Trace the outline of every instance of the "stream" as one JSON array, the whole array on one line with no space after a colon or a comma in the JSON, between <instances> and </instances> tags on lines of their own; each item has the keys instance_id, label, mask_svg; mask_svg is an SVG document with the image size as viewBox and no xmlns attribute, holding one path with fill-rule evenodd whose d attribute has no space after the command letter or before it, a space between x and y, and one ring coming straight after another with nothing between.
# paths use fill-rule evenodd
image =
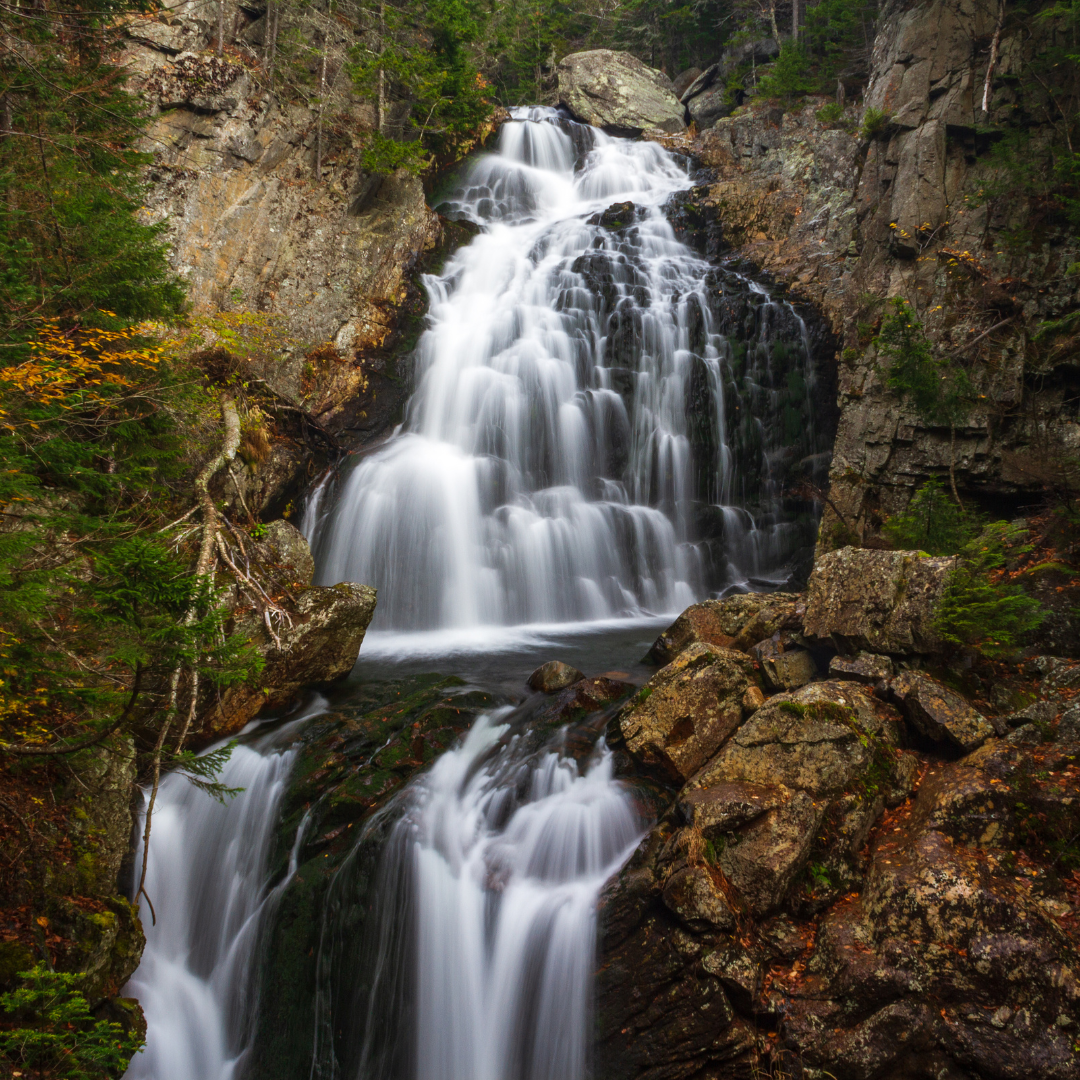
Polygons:
<instances>
[{"instance_id":1,"label":"stream","mask_svg":"<svg viewBox=\"0 0 1080 1080\"><path fill-rule=\"evenodd\" d=\"M437 275L427 276L430 316L416 353L415 386L402 424L382 446L360 455L312 492L304 519L321 584L354 579L377 587L380 602L356 669L344 688L244 733L220 780L244 791L223 805L175 775L164 779L154 820L147 889L157 909L142 962L126 992L142 1001L148 1023L147 1047L128 1069L131 1080L309 1080L583 1080L589 1072L597 898L650 826L649 811L616 773L601 725L583 738L533 730L524 679L535 666L557 655L592 676L609 670L638 685L650 676L640 661L660 629L691 602L730 591L781 587L799 573L816 531L815 508L793 490L818 470L830 435L817 418L811 339L795 308L734 269L708 263L678 239L667 215L673 197L693 186L686 162L652 142L613 138L547 109L518 110L501 131L498 149L469 164L439 210L480 229ZM359 716L363 688L434 670L491 697L463 735L358 827L345 858L327 863L316 887L307 829L324 809L321 798L296 813L287 795L307 733L327 715ZM265 1004L284 997L267 972L281 970L278 908L301 881L319 898L309 919L311 986L299 979L284 1019ZM300 1047L288 1064L256 1053L268 1030Z\"/></svg>"}]
</instances>

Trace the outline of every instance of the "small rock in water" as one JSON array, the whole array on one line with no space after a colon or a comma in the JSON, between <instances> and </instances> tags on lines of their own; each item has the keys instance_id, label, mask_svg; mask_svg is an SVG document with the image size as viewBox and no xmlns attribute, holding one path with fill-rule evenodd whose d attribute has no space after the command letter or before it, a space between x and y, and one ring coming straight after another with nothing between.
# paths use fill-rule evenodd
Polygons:
<instances>
[{"instance_id":1,"label":"small rock in water","mask_svg":"<svg viewBox=\"0 0 1080 1080\"><path fill-rule=\"evenodd\" d=\"M876 654L863 652L854 657L836 656L830 661L829 670L830 677L838 679L852 680L866 685L874 685L893 678L893 665L890 658Z\"/></svg>"},{"instance_id":2,"label":"small rock in water","mask_svg":"<svg viewBox=\"0 0 1080 1080\"><path fill-rule=\"evenodd\" d=\"M935 742L951 742L967 753L975 749L995 733L992 724L971 706L962 696L929 676L917 671L904 671L891 682L890 688L909 722L923 735Z\"/></svg>"},{"instance_id":3,"label":"small rock in water","mask_svg":"<svg viewBox=\"0 0 1080 1080\"><path fill-rule=\"evenodd\" d=\"M547 694L555 693L584 678L584 674L572 666L561 661L553 660L542 665L531 674L528 680L528 685L531 689Z\"/></svg>"}]
</instances>

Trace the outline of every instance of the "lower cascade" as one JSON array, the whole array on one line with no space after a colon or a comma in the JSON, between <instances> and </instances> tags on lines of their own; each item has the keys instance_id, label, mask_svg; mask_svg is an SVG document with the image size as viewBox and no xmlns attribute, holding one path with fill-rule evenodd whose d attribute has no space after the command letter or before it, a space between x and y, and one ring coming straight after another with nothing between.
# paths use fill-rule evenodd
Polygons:
<instances>
[{"instance_id":1,"label":"lower cascade","mask_svg":"<svg viewBox=\"0 0 1080 1080\"><path fill-rule=\"evenodd\" d=\"M439 275L426 277L431 313L416 353L415 391L398 432L312 501L306 525L323 582L364 581L380 591L375 627L402 630L572 622L676 612L712 590L789 577L793 560L814 541L813 503L793 497L793 482L825 465L807 329L792 307L738 274L711 265L677 239L664 208L692 184L685 163L654 142L620 139L567 119L553 109L520 109L501 130L499 149L472 164L442 210L481 229Z\"/></svg>"}]
</instances>

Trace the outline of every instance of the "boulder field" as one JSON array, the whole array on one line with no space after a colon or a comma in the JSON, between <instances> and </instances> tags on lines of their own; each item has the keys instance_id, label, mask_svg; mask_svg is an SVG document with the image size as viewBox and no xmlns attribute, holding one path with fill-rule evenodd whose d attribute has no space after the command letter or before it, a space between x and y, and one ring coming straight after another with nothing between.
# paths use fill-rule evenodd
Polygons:
<instances>
[{"instance_id":1,"label":"boulder field","mask_svg":"<svg viewBox=\"0 0 1080 1080\"><path fill-rule=\"evenodd\" d=\"M617 713L607 729L627 782L642 785L658 811L654 826L602 898L598 965L597 1076L613 1079L796 1076L843 1080L1080 1077L1080 983L1077 978L1079 882L1074 870L1080 819L1080 711L1073 702L1080 664L1040 656L1001 676L1026 706L1013 712L972 696L962 665L951 670L932 644L933 600L949 567L919 554L843 549L820 563L806 594L753 594L695 604L659 637L650 654L662 667ZM787 684L776 677L778 659L789 658ZM879 600L854 604L863 592Z\"/></svg>"}]
</instances>

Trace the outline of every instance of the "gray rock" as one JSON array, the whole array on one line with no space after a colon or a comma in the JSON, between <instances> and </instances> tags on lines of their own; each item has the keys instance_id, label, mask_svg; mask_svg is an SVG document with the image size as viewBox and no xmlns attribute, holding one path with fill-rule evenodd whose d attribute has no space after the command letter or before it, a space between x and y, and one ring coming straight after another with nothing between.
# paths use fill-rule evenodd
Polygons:
<instances>
[{"instance_id":1,"label":"gray rock","mask_svg":"<svg viewBox=\"0 0 1080 1080\"><path fill-rule=\"evenodd\" d=\"M1056 737L1058 742L1080 743L1080 701L1066 709L1059 720Z\"/></svg>"},{"instance_id":2,"label":"gray rock","mask_svg":"<svg viewBox=\"0 0 1080 1080\"><path fill-rule=\"evenodd\" d=\"M862 652L853 657L837 655L831 659L829 667L829 678L852 680L867 685L874 685L893 678L893 664L889 657L871 653Z\"/></svg>"},{"instance_id":3,"label":"gray rock","mask_svg":"<svg viewBox=\"0 0 1080 1080\"><path fill-rule=\"evenodd\" d=\"M909 722L922 734L933 741L951 743L967 753L975 749L995 733L991 723L971 706L963 696L926 674L916 671L905 671L892 680L890 689Z\"/></svg>"},{"instance_id":4,"label":"gray rock","mask_svg":"<svg viewBox=\"0 0 1080 1080\"><path fill-rule=\"evenodd\" d=\"M261 545L267 551L272 562L288 572L292 583L310 585L314 575L314 562L308 542L300 531L284 519L279 519L266 525L260 540Z\"/></svg>"},{"instance_id":5,"label":"gray rock","mask_svg":"<svg viewBox=\"0 0 1080 1080\"><path fill-rule=\"evenodd\" d=\"M585 678L583 673L569 664L556 660L552 660L540 666L529 676L528 685L531 689L547 694L552 694L564 689Z\"/></svg>"},{"instance_id":6,"label":"gray rock","mask_svg":"<svg viewBox=\"0 0 1080 1080\"><path fill-rule=\"evenodd\" d=\"M655 675L620 714L619 724L629 752L646 768L658 772L670 780L681 781L692 775L710 758L741 724L743 719L742 699L755 677L752 660L745 654L699 642L691 646Z\"/></svg>"},{"instance_id":7,"label":"gray rock","mask_svg":"<svg viewBox=\"0 0 1080 1080\"><path fill-rule=\"evenodd\" d=\"M634 134L653 128L670 133L678 133L685 129L684 112L675 95L670 79L628 53L600 49L569 55L559 63L557 70L559 101L579 120L615 133Z\"/></svg>"},{"instance_id":8,"label":"gray rock","mask_svg":"<svg viewBox=\"0 0 1080 1080\"><path fill-rule=\"evenodd\" d=\"M1080 664L1062 663L1048 673L1044 679L1044 685L1051 689L1071 689L1080 688Z\"/></svg>"},{"instance_id":9,"label":"gray rock","mask_svg":"<svg viewBox=\"0 0 1080 1080\"><path fill-rule=\"evenodd\" d=\"M777 635L758 644L752 649L752 653L759 662L767 686L774 692L797 689L811 681L817 675L815 663L807 650L796 648L786 648Z\"/></svg>"},{"instance_id":10,"label":"gray rock","mask_svg":"<svg viewBox=\"0 0 1080 1080\"><path fill-rule=\"evenodd\" d=\"M701 74L701 69L696 67L691 67L678 75L673 81L673 91L677 98L681 99L683 95Z\"/></svg>"},{"instance_id":11,"label":"gray rock","mask_svg":"<svg viewBox=\"0 0 1080 1080\"><path fill-rule=\"evenodd\" d=\"M1019 711L1000 717L1001 721L1008 727L1016 728L1028 723L1046 724L1053 721L1057 713L1057 707L1050 701L1034 701Z\"/></svg>"},{"instance_id":12,"label":"gray rock","mask_svg":"<svg viewBox=\"0 0 1080 1080\"><path fill-rule=\"evenodd\" d=\"M709 839L739 827L782 804L787 796L780 788L741 782L725 782L721 781L704 788L690 789L680 794L678 808L687 824Z\"/></svg>"},{"instance_id":13,"label":"gray rock","mask_svg":"<svg viewBox=\"0 0 1080 1080\"><path fill-rule=\"evenodd\" d=\"M914 551L883 551L845 547L819 557L809 580L805 632L810 637L830 639L846 651L863 650L890 654L932 653L941 646L933 625L936 606L955 562L953 558L932 558Z\"/></svg>"},{"instance_id":14,"label":"gray rock","mask_svg":"<svg viewBox=\"0 0 1080 1080\"><path fill-rule=\"evenodd\" d=\"M704 130L713 126L718 120L728 116L734 111L736 104L724 81L716 81L710 87L693 97L687 102L686 107L699 130Z\"/></svg>"},{"instance_id":15,"label":"gray rock","mask_svg":"<svg viewBox=\"0 0 1080 1080\"><path fill-rule=\"evenodd\" d=\"M1032 746L1041 745L1045 740L1042 732L1034 723L1027 723L1010 732L1006 739L1009 744L1016 746Z\"/></svg>"}]
</instances>

